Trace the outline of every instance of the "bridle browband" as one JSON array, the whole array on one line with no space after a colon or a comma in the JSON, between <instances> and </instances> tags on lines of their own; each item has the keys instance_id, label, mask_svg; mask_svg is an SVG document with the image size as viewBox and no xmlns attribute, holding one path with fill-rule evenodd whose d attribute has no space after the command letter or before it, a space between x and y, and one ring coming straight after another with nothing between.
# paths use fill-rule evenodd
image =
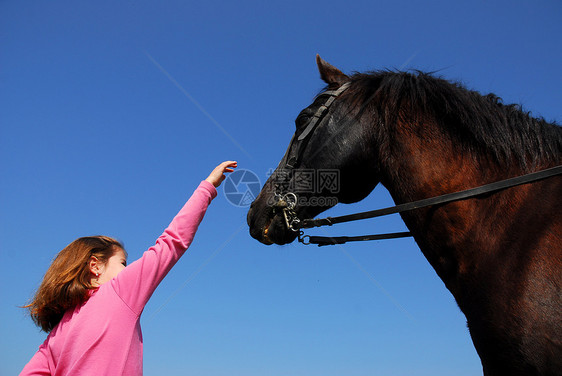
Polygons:
<instances>
[{"instance_id":1,"label":"bridle browband","mask_svg":"<svg viewBox=\"0 0 562 376\"><path fill-rule=\"evenodd\" d=\"M299 219L295 211L298 200L297 196L294 192L279 193L279 184L275 184L275 199L274 210L281 210L284 218L286 227L291 230L298 233L298 241L306 245L313 244L320 246L340 244L353 241L379 240L400 238L413 236L410 232L402 232L357 236L347 236L329 237L304 235L302 229L326 226L330 226L334 224L371 218L409 211L471 198L544 179L562 174L562 165L551 168L461 191L442 195L385 208L336 217L329 217L318 219ZM293 135L290 145L284 169L291 173L300 164L303 152L310 136L328 112L330 106L339 95L349 87L351 83L347 82L335 90L323 92L319 95L329 95L327 101L319 107L299 136ZM289 173L284 177L284 182L290 180Z\"/></svg>"}]
</instances>

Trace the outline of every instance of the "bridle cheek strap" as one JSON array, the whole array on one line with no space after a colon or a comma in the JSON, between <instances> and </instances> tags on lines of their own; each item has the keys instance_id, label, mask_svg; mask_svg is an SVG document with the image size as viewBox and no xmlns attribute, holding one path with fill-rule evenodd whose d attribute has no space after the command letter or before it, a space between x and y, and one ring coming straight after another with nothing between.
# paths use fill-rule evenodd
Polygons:
<instances>
[{"instance_id":1,"label":"bridle cheek strap","mask_svg":"<svg viewBox=\"0 0 562 376\"><path fill-rule=\"evenodd\" d=\"M309 137L320 123L323 118L329 110L330 107L336 98L350 86L349 81L340 86L337 90L327 91L319 95L323 96L328 95L329 97L326 102L318 108L305 128L298 137L294 134L289 147L289 153L284 168L288 170L294 169L300 162L301 157L304 150L304 146L307 142Z\"/></svg>"},{"instance_id":2,"label":"bridle cheek strap","mask_svg":"<svg viewBox=\"0 0 562 376\"><path fill-rule=\"evenodd\" d=\"M320 95L328 95L330 96L324 105L320 106L305 129L299 136L297 140L300 141L306 138L314 129L324 115L328 110L330 106L337 97L344 91L349 87L350 83L348 81L335 91L326 91Z\"/></svg>"}]
</instances>

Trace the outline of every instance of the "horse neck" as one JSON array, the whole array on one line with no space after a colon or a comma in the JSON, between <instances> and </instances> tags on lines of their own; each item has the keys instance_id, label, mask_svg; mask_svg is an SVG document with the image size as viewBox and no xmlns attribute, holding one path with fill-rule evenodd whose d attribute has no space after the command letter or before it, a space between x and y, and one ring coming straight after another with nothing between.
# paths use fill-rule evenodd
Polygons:
<instances>
[{"instance_id":1,"label":"horse neck","mask_svg":"<svg viewBox=\"0 0 562 376\"><path fill-rule=\"evenodd\" d=\"M432 122L425 122L414 127L410 124L396 127L396 132L389 137L387 151L387 156L379 159L387 161L381 181L390 192L396 202L407 202L458 191L484 184L501 174L502 169L496 165L483 163L468 152L463 152L453 140L442 134Z\"/></svg>"},{"instance_id":2,"label":"horse neck","mask_svg":"<svg viewBox=\"0 0 562 376\"><path fill-rule=\"evenodd\" d=\"M463 152L454 141L437 132L435 124L425 123L414 132L404 127L397 127L398 131L393 135L386 160L387 165L383 167L381 182L388 190L397 204L413 201L468 189L519 174L518 168L508 169L490 162L485 158L477 158L469 151ZM421 250L450 290L454 292L459 289L457 285L459 275L471 270L478 269L485 258L482 252L491 252L500 245L495 244L490 232L497 231L498 227L490 226L486 221L494 221L509 210L510 200L499 194L488 200L466 200L435 207L402 213L402 218L414 236Z\"/></svg>"}]
</instances>

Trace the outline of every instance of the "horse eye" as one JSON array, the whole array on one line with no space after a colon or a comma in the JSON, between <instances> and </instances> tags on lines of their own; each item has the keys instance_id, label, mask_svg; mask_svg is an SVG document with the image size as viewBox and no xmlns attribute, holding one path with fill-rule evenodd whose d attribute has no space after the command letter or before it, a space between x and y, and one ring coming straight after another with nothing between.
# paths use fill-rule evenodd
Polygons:
<instances>
[{"instance_id":1,"label":"horse eye","mask_svg":"<svg viewBox=\"0 0 562 376\"><path fill-rule=\"evenodd\" d=\"M295 121L297 128L302 126L308 122L309 122L310 118L311 117L307 114L300 114Z\"/></svg>"}]
</instances>

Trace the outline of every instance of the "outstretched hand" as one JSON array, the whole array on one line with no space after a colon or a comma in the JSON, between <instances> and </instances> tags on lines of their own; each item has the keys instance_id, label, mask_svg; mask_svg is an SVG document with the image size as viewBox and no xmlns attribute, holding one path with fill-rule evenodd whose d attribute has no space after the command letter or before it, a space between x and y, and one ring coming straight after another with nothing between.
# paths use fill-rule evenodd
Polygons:
<instances>
[{"instance_id":1,"label":"outstretched hand","mask_svg":"<svg viewBox=\"0 0 562 376\"><path fill-rule=\"evenodd\" d=\"M222 182L226 177L224 174L227 172L233 172L237 165L237 161L225 161L216 167L211 173L205 180L212 184L217 188L219 187Z\"/></svg>"}]
</instances>

